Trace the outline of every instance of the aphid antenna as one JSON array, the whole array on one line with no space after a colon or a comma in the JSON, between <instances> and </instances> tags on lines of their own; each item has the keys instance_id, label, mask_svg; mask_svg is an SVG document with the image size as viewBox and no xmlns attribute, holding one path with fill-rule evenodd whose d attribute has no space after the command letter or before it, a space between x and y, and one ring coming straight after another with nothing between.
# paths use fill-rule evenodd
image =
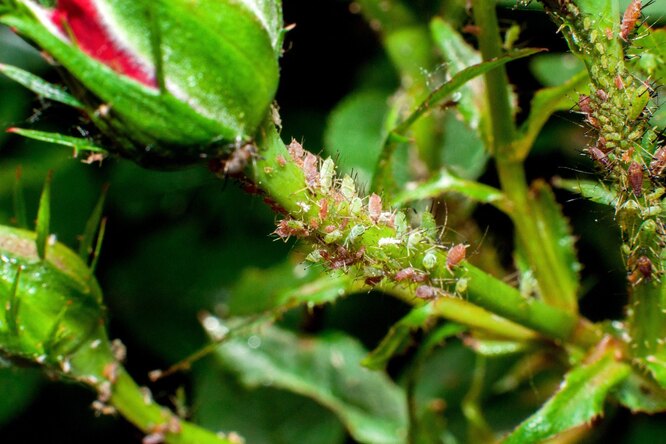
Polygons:
<instances>
[{"instance_id":1,"label":"aphid antenna","mask_svg":"<svg viewBox=\"0 0 666 444\"><path fill-rule=\"evenodd\" d=\"M563 166L557 166L558 170L562 170L576 173L581 174L588 175L586 176L596 177L597 175L596 173L589 171L572 167L561 165ZM589 156L585 153L581 151L579 154L584 157L588 159L589 159Z\"/></svg>"}]
</instances>

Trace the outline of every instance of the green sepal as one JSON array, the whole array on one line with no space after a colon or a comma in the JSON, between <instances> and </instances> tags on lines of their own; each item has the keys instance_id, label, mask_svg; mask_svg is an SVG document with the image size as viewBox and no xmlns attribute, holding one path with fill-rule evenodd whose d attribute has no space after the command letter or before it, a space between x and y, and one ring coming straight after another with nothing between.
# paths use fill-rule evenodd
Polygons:
<instances>
[{"instance_id":1,"label":"green sepal","mask_svg":"<svg viewBox=\"0 0 666 444\"><path fill-rule=\"evenodd\" d=\"M61 87L54 85L27 71L10 65L0 64L0 71L11 79L22 85L42 98L53 100L75 108L82 109L84 105L74 97L68 93Z\"/></svg>"},{"instance_id":2,"label":"green sepal","mask_svg":"<svg viewBox=\"0 0 666 444\"><path fill-rule=\"evenodd\" d=\"M103 148L97 146L86 138L73 137L57 133L17 128L10 128L7 131L27 138L44 142L70 147L74 150L74 157L78 157L78 153L81 151L93 153L107 154L107 151Z\"/></svg>"},{"instance_id":3,"label":"green sepal","mask_svg":"<svg viewBox=\"0 0 666 444\"><path fill-rule=\"evenodd\" d=\"M104 309L101 302L101 292L89 269L74 252L57 242L49 245L44 258L40 258L36 244L37 234L22 229L0 226L0 254L4 259L0 264L0 305L7 308L0 320L0 351L3 355L61 368L66 360L81 347L98 339L105 340L103 327Z\"/></svg>"},{"instance_id":4,"label":"green sepal","mask_svg":"<svg viewBox=\"0 0 666 444\"><path fill-rule=\"evenodd\" d=\"M62 35L57 35L46 17L50 11L31 3L20 2L13 12L0 16L0 21L14 28L24 37L43 49L63 66L71 80L82 87L73 88L77 97L84 105L89 118L115 143L113 150L142 164L156 167L181 166L227 152L237 140L250 139L268 112L276 90L279 76L277 60L280 54L279 44L282 38L280 2L265 0L230 1L202 0L193 5L185 0L140 1L109 0L104 3L104 19L112 36L127 43L133 53L155 69L161 88L154 88L117 72L105 64L90 57ZM206 66L206 76L202 75L201 66Z\"/></svg>"}]
</instances>

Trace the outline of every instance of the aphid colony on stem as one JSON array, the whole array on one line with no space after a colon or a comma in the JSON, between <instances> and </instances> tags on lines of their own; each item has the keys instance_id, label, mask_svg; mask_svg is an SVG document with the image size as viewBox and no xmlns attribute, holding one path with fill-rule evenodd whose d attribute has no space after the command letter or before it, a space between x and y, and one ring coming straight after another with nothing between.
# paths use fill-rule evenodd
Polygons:
<instances>
[{"instance_id":1,"label":"aphid colony on stem","mask_svg":"<svg viewBox=\"0 0 666 444\"><path fill-rule=\"evenodd\" d=\"M336 177L334 161L330 158L323 160L306 150L295 140L287 147L291 159L276 158L275 162L283 167L290 161L302 171L304 185L301 201L296 203L300 211L291 212L291 216L279 221L275 234L284 241L292 237L307 238L314 247L307 257L308 262L321 264L332 269L352 270L369 286L375 286L383 282L408 287L416 297L428 300L446 294L456 293L455 279L464 273L464 267L460 267L465 259L466 244L458 244L447 248L439 243L436 230L430 228L432 217L425 217L426 223L420 228L411 228L403 211L385 211L381 197L374 193L366 197L361 197L352 178L346 175L341 178Z\"/></svg>"}]
</instances>

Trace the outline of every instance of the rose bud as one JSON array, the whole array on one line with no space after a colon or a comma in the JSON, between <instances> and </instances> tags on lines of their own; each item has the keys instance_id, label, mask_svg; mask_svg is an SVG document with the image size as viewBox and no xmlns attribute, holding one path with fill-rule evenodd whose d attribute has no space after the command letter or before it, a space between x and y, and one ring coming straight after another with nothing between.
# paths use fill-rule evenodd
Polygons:
<instances>
[{"instance_id":1,"label":"rose bud","mask_svg":"<svg viewBox=\"0 0 666 444\"><path fill-rule=\"evenodd\" d=\"M89 119L113 142L111 150L144 164L158 167L187 165L201 158L221 155L229 151L232 144L252 139L260 124L267 115L277 87L279 76L278 60L282 36L281 4L280 0L54 0L50 7L30 0L17 0L0 10L0 20L37 46L63 67L65 78Z\"/></svg>"},{"instance_id":2,"label":"rose bud","mask_svg":"<svg viewBox=\"0 0 666 444\"><path fill-rule=\"evenodd\" d=\"M45 257L41 258L38 251L35 232L0 225L0 353L7 358L42 365L52 370L77 379L103 374L103 364L113 361L104 327L104 310L101 300L101 291L89 268L75 253L60 243L50 242L45 251Z\"/></svg>"}]
</instances>

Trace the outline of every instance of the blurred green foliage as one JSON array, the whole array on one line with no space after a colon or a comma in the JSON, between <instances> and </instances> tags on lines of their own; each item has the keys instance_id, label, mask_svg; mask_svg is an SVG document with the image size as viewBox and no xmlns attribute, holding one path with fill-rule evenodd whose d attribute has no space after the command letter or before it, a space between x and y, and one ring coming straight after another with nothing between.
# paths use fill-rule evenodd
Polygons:
<instances>
[{"instance_id":1,"label":"blurred green foliage","mask_svg":"<svg viewBox=\"0 0 666 444\"><path fill-rule=\"evenodd\" d=\"M69 150L1 134L0 223L12 224L12 195L17 167L21 166L30 222L36 218L38 195L49 170L55 171L52 187L52 229L60 240L75 247L104 184L110 184L105 213L109 223L97 272L108 308L111 337L119 337L129 347L127 366L143 382L148 371L170 366L205 346L209 340L199 320L203 312L223 316L254 316L280 305L297 308L282 312L276 325L260 330L263 335L238 335L183 375L170 377L151 386L157 399L172 403L177 388L184 386L190 416L211 430L237 431L251 443L291 443L400 442L409 432L416 443L474 442L488 426L507 433L551 396L566 368L562 355L548 348L532 362L520 351L485 357L474 352L473 336L435 337L435 331L405 332L398 350L406 353L389 362L388 370L373 372L357 365L395 323L410 311L406 305L378 292L351 297L344 274L322 282L320 269L297 266L302 257L297 244L277 242L271 235L276 217L260 198L250 197L234 182L217 180L203 168L173 172L153 172L113 158L91 166L72 159ZM335 159L341 171L355 175L359 184L369 185L387 130L385 123L394 110L399 77L365 22L342 1L284 0L286 22L299 24L287 38L279 97L285 137L305 138L305 147ZM113 421L95 419L93 412L81 412L81 404L94 399L79 388L53 385L36 372L2 365L0 360L0 434L4 442L91 442L141 442L141 436L130 427L116 428ZM620 314L624 303L622 275L622 266L610 209L579 199L564 207L577 235L583 287L582 311L592 319L603 319ZM483 124L487 105L471 103L462 90L463 111L442 110L441 163L461 178L497 183L495 175L487 170L487 135L468 130ZM527 165L530 177L588 177L594 166L579 153L586 140L580 118L561 111L545 125ZM5 78L0 79L0 124L5 128L17 125L61 130L75 136L87 136L85 125L72 124L78 117L60 106L41 102ZM559 86L582 68L570 55L551 53L514 65L509 72L517 87L516 112L529 107L529 93L540 87ZM663 416L630 416L618 407L610 409L604 426L586 438L593 442L651 443L664 432ZM513 243L507 221L493 209L482 207L465 210L476 216L480 232L492 225L492 243L499 269L510 265ZM29 48L3 28L0 34L0 60L55 79L55 73ZM529 23L544 19L513 8L515 2L504 2L511 7L500 11L503 21L527 21L521 40L564 49L552 26L548 33ZM453 16L466 17L460 2L414 1L413 10L425 15L453 4ZM393 172L399 184L409 181L409 154L404 146L397 152ZM424 83L462 70L451 58L422 76ZM467 35L454 43L468 65L479 59ZM33 426L66 417L68 411L82 413L57 432ZM304 294L324 306L296 307ZM430 348L417 351L411 344L430 338ZM484 421L475 420L471 411L483 404ZM594 375L569 374L581 385ZM659 1L650 14L666 13ZM419 430L407 431L407 416ZM312 338L301 339L296 333L317 334ZM599 398L608 387L598 385Z\"/></svg>"}]
</instances>

